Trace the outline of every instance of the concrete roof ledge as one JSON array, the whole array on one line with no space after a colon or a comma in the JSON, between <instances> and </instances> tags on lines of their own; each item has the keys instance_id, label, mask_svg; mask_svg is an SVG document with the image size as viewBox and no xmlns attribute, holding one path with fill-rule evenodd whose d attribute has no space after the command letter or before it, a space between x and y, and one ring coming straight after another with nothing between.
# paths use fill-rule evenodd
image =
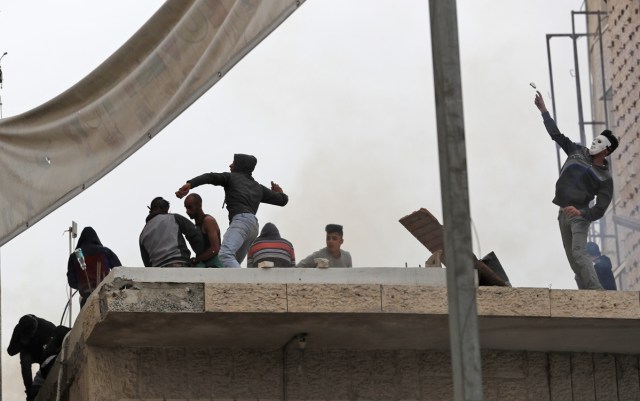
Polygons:
<instances>
[{"instance_id":1,"label":"concrete roof ledge","mask_svg":"<svg viewBox=\"0 0 640 401\"><path fill-rule=\"evenodd\" d=\"M137 281L171 282L176 283L186 282L223 283L299 283L382 284L415 285L446 287L446 270L442 268L279 268L224 268L220 269L210 268L159 268L117 267L108 278L114 279L119 278Z\"/></svg>"},{"instance_id":2,"label":"concrete roof ledge","mask_svg":"<svg viewBox=\"0 0 640 401\"><path fill-rule=\"evenodd\" d=\"M122 267L114 270L91 297L76 322L72 336L90 346L188 346L262 348L278 348L296 333L308 333L314 346L329 348L419 349L447 350L449 346L446 281L444 269L414 268L303 269L167 269ZM486 349L509 350L640 353L640 297L638 292L555 290L542 288L478 287L477 302L481 346Z\"/></svg>"}]
</instances>

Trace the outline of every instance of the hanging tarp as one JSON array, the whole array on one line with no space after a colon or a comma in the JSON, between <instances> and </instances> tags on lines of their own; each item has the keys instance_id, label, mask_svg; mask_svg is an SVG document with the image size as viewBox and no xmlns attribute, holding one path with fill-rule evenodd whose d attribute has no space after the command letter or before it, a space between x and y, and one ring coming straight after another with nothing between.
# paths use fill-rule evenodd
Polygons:
<instances>
[{"instance_id":1,"label":"hanging tarp","mask_svg":"<svg viewBox=\"0 0 640 401\"><path fill-rule=\"evenodd\" d=\"M305 0L168 0L137 33L101 65L76 85L52 100L26 113L0 121L0 246L69 200L105 175L146 143L225 75L235 64L292 13Z\"/></svg>"}]
</instances>

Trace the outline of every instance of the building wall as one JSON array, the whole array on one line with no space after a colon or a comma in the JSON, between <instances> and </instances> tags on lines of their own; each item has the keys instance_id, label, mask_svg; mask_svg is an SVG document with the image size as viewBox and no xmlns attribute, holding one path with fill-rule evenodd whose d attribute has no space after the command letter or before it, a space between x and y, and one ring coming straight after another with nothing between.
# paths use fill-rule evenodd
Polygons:
<instances>
[{"instance_id":1,"label":"building wall","mask_svg":"<svg viewBox=\"0 0 640 401\"><path fill-rule=\"evenodd\" d=\"M640 67L640 0L586 0L586 7L589 12L605 11L600 17L601 36L598 30L598 15L588 15L588 31L593 35L589 37L589 54L591 105L593 120L607 122L608 127L620 138L621 145L611 158L611 162L615 188L614 200L604 216L595 227L600 230L594 233L599 238L602 252L612 259L619 289L640 289L640 232L615 223L614 215L632 219L640 224L640 203L638 199L640 188L640 177L638 173L640 169L640 127L639 123ZM603 125L593 124L594 135L603 130ZM603 80L607 93L603 93ZM606 94L608 99L606 104L603 99ZM604 60L604 69L600 61ZM600 37L604 38L601 46Z\"/></svg>"},{"instance_id":2,"label":"building wall","mask_svg":"<svg viewBox=\"0 0 640 401\"><path fill-rule=\"evenodd\" d=\"M610 64L613 94L612 111L613 116L612 129L620 139L620 147L612 157L617 197L616 206L616 214L640 221L640 140L640 0L608 0L607 5L609 14L608 23L611 41L607 44L611 55ZM622 274L623 289L640 289L640 231L618 226L618 235L624 270Z\"/></svg>"},{"instance_id":3,"label":"building wall","mask_svg":"<svg viewBox=\"0 0 640 401\"><path fill-rule=\"evenodd\" d=\"M286 369L283 373L283 350L197 348L193 347L146 348L90 348L86 355L86 361L63 400L103 401L112 400L360 400L453 400L450 354L446 351L394 350L300 349L293 343L286 352ZM591 400L637 400L640 395L637 357L609 354L484 351L482 355L484 400L534 400L538 401ZM283 384L286 380L287 394L283 394Z\"/></svg>"},{"instance_id":4,"label":"building wall","mask_svg":"<svg viewBox=\"0 0 640 401\"><path fill-rule=\"evenodd\" d=\"M607 3L603 0L586 0L586 8L587 12L598 12L602 14L580 15L576 15L576 22L586 19L588 26L587 31L593 35L587 37L588 43L589 75L591 102L591 120L595 122L592 126L586 126L587 137L589 141L607 128L615 131L614 126L615 122L613 118L611 97L612 67L610 62L611 58L611 34L609 24L609 16L607 12ZM613 221L617 197L602 218L596 224L592 224L593 233L600 246L601 252L611 258L614 268L618 266L618 245L615 237L617 228ZM616 163L612 160L612 164Z\"/></svg>"}]
</instances>

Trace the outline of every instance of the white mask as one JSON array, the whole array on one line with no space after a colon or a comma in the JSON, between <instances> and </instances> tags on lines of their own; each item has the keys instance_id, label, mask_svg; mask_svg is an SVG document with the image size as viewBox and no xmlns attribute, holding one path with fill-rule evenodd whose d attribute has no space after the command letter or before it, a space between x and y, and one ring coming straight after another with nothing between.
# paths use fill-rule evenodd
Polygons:
<instances>
[{"instance_id":1,"label":"white mask","mask_svg":"<svg viewBox=\"0 0 640 401\"><path fill-rule=\"evenodd\" d=\"M608 138L602 135L597 135L599 136L595 137L593 141L589 150L590 155L595 155L601 152L611 145L611 143Z\"/></svg>"}]
</instances>

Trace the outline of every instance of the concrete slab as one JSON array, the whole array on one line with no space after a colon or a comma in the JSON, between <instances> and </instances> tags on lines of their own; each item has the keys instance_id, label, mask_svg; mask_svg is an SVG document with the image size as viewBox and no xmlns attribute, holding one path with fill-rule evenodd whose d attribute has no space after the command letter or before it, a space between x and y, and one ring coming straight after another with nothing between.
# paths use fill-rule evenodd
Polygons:
<instances>
[{"instance_id":1,"label":"concrete slab","mask_svg":"<svg viewBox=\"0 0 640 401\"><path fill-rule=\"evenodd\" d=\"M207 283L205 286L205 312L263 312L282 313L287 311L287 289L286 284L263 284L259 283L241 284L219 283Z\"/></svg>"},{"instance_id":2,"label":"concrete slab","mask_svg":"<svg viewBox=\"0 0 640 401\"><path fill-rule=\"evenodd\" d=\"M124 280L143 282L166 282L181 283L185 282L240 283L268 283L272 284L291 283L350 284L389 284L446 287L446 270L441 268L406 268L402 267L394 268L365 267L357 268L246 268L229 269L195 268L155 268L133 267L118 267L113 270L113 275L108 276L106 280L120 278Z\"/></svg>"},{"instance_id":3,"label":"concrete slab","mask_svg":"<svg viewBox=\"0 0 640 401\"><path fill-rule=\"evenodd\" d=\"M550 290L551 312L551 316L558 317L581 317L592 318L607 317L613 314L618 318L636 319L640 319L640 300L638 291L604 291L590 290L574 291Z\"/></svg>"},{"instance_id":4,"label":"concrete slab","mask_svg":"<svg viewBox=\"0 0 640 401\"><path fill-rule=\"evenodd\" d=\"M94 307L82 312L76 325L82 328L82 337L88 345L137 347L194 346L221 348L280 348L296 333L308 333L308 347L356 349L389 349L448 350L449 344L446 289L420 285L367 283L373 278L357 273L349 278L350 283L299 283L301 277L309 278L303 269L282 269L277 275L281 283L232 283L247 277L247 270L256 280L262 274L246 269L225 269L221 275L202 269L118 269L111 274L90 301ZM482 287L478 289L480 343L483 349L502 350L640 354L640 319L633 317L640 306L638 292L621 292L562 290L550 290L543 288L498 288ZM394 269L394 282L413 282L423 272L429 273L430 269ZM332 269L321 271L326 281L335 282L357 269ZM552 313L554 303L562 305L562 317ZM215 278L224 277L224 283L214 283ZM356 277L365 283L355 284ZM363 269L373 273L377 269Z\"/></svg>"},{"instance_id":5,"label":"concrete slab","mask_svg":"<svg viewBox=\"0 0 640 401\"><path fill-rule=\"evenodd\" d=\"M541 316L551 316L551 311L549 289L545 288L533 288L521 289L509 287L488 287L484 286L477 289L477 300L478 314L481 316L522 316L526 317Z\"/></svg>"},{"instance_id":6,"label":"concrete slab","mask_svg":"<svg viewBox=\"0 0 640 401\"><path fill-rule=\"evenodd\" d=\"M305 312L316 313L320 312L337 313L381 313L381 289L379 284L287 284L287 303L289 312Z\"/></svg>"}]
</instances>

